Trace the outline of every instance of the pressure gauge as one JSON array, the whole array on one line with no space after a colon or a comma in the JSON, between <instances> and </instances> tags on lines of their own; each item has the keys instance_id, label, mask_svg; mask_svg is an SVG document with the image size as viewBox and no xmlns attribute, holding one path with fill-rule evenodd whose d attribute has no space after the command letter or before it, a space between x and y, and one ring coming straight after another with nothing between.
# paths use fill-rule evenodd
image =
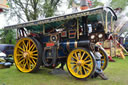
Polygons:
<instances>
[{"instance_id":1,"label":"pressure gauge","mask_svg":"<svg viewBox=\"0 0 128 85\"><path fill-rule=\"evenodd\" d=\"M51 35L50 38L51 41L56 42L57 40L57 36L55 35Z\"/></svg>"}]
</instances>

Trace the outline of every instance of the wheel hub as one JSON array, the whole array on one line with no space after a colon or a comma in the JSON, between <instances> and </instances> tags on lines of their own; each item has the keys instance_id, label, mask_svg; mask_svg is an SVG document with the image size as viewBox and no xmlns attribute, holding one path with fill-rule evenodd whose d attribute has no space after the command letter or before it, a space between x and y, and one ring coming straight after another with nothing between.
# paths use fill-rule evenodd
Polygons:
<instances>
[{"instance_id":1,"label":"wheel hub","mask_svg":"<svg viewBox=\"0 0 128 85\"><path fill-rule=\"evenodd\" d=\"M25 58L29 56L29 53L28 52L24 52L23 55L24 59Z\"/></svg>"},{"instance_id":2,"label":"wheel hub","mask_svg":"<svg viewBox=\"0 0 128 85\"><path fill-rule=\"evenodd\" d=\"M77 63L77 65L82 66L84 66L85 63L84 60L78 60Z\"/></svg>"}]
</instances>

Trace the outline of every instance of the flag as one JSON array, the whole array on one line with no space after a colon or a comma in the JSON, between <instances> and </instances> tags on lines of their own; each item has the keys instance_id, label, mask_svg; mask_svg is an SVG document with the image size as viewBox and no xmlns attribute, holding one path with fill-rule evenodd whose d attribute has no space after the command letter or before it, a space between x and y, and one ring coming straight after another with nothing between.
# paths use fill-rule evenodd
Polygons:
<instances>
[{"instance_id":1,"label":"flag","mask_svg":"<svg viewBox=\"0 0 128 85\"><path fill-rule=\"evenodd\" d=\"M92 1L91 0L87 0L89 7L92 7Z\"/></svg>"}]
</instances>

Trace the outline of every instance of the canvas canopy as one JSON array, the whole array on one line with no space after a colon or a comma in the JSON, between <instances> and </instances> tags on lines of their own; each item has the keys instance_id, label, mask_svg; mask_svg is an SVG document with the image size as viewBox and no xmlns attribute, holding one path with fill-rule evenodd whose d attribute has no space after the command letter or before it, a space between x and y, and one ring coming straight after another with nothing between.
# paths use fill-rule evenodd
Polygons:
<instances>
[{"instance_id":1,"label":"canvas canopy","mask_svg":"<svg viewBox=\"0 0 128 85\"><path fill-rule=\"evenodd\" d=\"M34 30L38 31L43 30L43 28L47 29L51 28L50 29L54 28L57 29L59 27L60 28L64 26L65 22L68 22L68 20L71 20L79 18L84 16L88 16L91 15L91 17L88 17L92 20L96 20L97 17L93 16L94 15L101 13L105 12L104 11L104 7L97 7L99 8L94 8L85 10L80 12L68 14L66 15L53 17L47 18L40 20L36 20L23 23L15 25L7 26L3 29L14 29L27 28L27 30Z\"/></svg>"},{"instance_id":2,"label":"canvas canopy","mask_svg":"<svg viewBox=\"0 0 128 85\"><path fill-rule=\"evenodd\" d=\"M79 12L75 13L73 13L61 16L46 18L44 19L31 21L19 24L15 25L7 26L3 29L15 29L27 27L32 26L36 26L48 23L56 22L70 19L77 18L78 17L90 15L100 13L103 11L103 7L98 7L100 8L94 8Z\"/></svg>"}]
</instances>

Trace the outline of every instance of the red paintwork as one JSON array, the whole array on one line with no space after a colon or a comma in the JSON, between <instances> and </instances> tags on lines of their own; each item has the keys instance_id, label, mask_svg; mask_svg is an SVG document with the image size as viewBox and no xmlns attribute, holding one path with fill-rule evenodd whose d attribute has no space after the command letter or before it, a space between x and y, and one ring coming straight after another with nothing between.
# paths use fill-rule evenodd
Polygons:
<instances>
[{"instance_id":1,"label":"red paintwork","mask_svg":"<svg viewBox=\"0 0 128 85\"><path fill-rule=\"evenodd\" d=\"M3 12L3 9L0 8L0 12Z\"/></svg>"},{"instance_id":2,"label":"red paintwork","mask_svg":"<svg viewBox=\"0 0 128 85\"><path fill-rule=\"evenodd\" d=\"M50 47L56 45L53 43L46 43L46 47Z\"/></svg>"}]
</instances>

